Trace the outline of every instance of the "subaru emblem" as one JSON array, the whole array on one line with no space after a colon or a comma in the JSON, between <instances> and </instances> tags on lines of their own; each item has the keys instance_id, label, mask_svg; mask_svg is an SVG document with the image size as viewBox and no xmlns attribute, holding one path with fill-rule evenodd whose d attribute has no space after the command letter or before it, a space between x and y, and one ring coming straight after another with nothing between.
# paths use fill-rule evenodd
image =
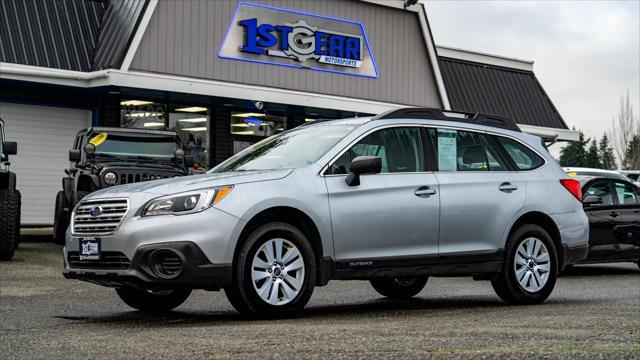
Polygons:
<instances>
[{"instance_id":1,"label":"subaru emblem","mask_svg":"<svg viewBox=\"0 0 640 360\"><path fill-rule=\"evenodd\" d=\"M90 209L90 214L92 217L96 217L103 214L103 210L101 206L96 206Z\"/></svg>"}]
</instances>

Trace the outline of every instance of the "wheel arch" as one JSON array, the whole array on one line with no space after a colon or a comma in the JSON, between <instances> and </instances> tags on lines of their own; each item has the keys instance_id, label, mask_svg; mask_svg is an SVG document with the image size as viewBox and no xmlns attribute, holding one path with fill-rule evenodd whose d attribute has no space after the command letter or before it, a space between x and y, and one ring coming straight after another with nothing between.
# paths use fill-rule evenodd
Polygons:
<instances>
[{"instance_id":1,"label":"wheel arch","mask_svg":"<svg viewBox=\"0 0 640 360\"><path fill-rule=\"evenodd\" d=\"M562 245L562 238L558 226L552 218L542 212L536 211L532 211L521 215L513 224L505 240L505 244L514 232L520 227L525 224L533 224L542 227L551 237L557 252L559 270L563 268L565 260L564 257L564 249Z\"/></svg>"},{"instance_id":2,"label":"wheel arch","mask_svg":"<svg viewBox=\"0 0 640 360\"><path fill-rule=\"evenodd\" d=\"M256 229L261 226L268 223L278 221L287 223L294 226L304 233L310 242L315 256L318 272L316 283L322 285L326 284L329 274L326 272L331 271L323 265L323 244L321 235L317 225L308 214L301 210L290 206L274 206L263 210L254 215L246 224L241 231L233 253L233 264L234 268L238 261L237 257L241 248L249 235Z\"/></svg>"},{"instance_id":3,"label":"wheel arch","mask_svg":"<svg viewBox=\"0 0 640 360\"><path fill-rule=\"evenodd\" d=\"M97 177L93 175L85 174L80 174L77 179L76 191L82 191L91 192L98 188Z\"/></svg>"}]
</instances>

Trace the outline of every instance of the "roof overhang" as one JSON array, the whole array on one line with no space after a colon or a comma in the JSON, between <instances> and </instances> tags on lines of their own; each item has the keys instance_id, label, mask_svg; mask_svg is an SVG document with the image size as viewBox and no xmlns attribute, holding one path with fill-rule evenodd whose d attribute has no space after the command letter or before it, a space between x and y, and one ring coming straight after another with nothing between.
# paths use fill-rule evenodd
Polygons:
<instances>
[{"instance_id":1,"label":"roof overhang","mask_svg":"<svg viewBox=\"0 0 640 360\"><path fill-rule=\"evenodd\" d=\"M533 72L533 61L519 59L479 52L459 48L436 45L438 56L479 63L515 69Z\"/></svg>"}]
</instances>

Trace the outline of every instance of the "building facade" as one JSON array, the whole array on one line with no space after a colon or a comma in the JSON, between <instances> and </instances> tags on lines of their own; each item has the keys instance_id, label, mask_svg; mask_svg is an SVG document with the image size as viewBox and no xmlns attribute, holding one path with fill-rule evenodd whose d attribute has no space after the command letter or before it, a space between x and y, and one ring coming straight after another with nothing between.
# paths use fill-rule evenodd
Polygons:
<instances>
[{"instance_id":1,"label":"building facade","mask_svg":"<svg viewBox=\"0 0 640 360\"><path fill-rule=\"evenodd\" d=\"M68 163L67 154L76 132L83 127L106 126L175 130L196 162L195 172L203 172L237 152L266 137L316 119L364 116L403 106L429 107L474 112L481 111L514 117L521 127L550 141L570 140L574 138L533 74L531 63L435 46L427 20L426 8L421 4L407 6L401 1L348 0L340 1L286 0L218 1L197 0L28 0L0 2L0 115L7 124L8 138L19 141L19 155L11 159L23 192L23 225L51 224L53 213L53 201ZM498 91L508 87L527 88L521 92ZM488 82L472 81L484 73Z\"/></svg>"}]
</instances>

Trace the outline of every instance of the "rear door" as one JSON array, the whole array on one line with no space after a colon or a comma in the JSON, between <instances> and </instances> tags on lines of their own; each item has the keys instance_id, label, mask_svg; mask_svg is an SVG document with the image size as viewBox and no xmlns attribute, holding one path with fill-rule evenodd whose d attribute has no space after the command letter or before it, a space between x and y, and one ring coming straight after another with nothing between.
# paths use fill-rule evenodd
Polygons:
<instances>
[{"instance_id":1,"label":"rear door","mask_svg":"<svg viewBox=\"0 0 640 360\"><path fill-rule=\"evenodd\" d=\"M638 259L640 256L640 189L630 183L624 181L616 180L614 183L614 192L617 198L619 217L619 222L615 231L616 237L620 253L620 258L625 258Z\"/></svg>"},{"instance_id":2,"label":"rear door","mask_svg":"<svg viewBox=\"0 0 640 360\"><path fill-rule=\"evenodd\" d=\"M430 128L429 133L435 148L438 170L436 174L440 187L441 213L439 245L439 253L441 257L454 257L458 255L474 255L478 261L493 259L497 255L508 224L515 213L523 207L525 202L525 183L517 172L512 170L504 154L498 150L494 139L489 135L479 132L441 128Z\"/></svg>"}]
</instances>

